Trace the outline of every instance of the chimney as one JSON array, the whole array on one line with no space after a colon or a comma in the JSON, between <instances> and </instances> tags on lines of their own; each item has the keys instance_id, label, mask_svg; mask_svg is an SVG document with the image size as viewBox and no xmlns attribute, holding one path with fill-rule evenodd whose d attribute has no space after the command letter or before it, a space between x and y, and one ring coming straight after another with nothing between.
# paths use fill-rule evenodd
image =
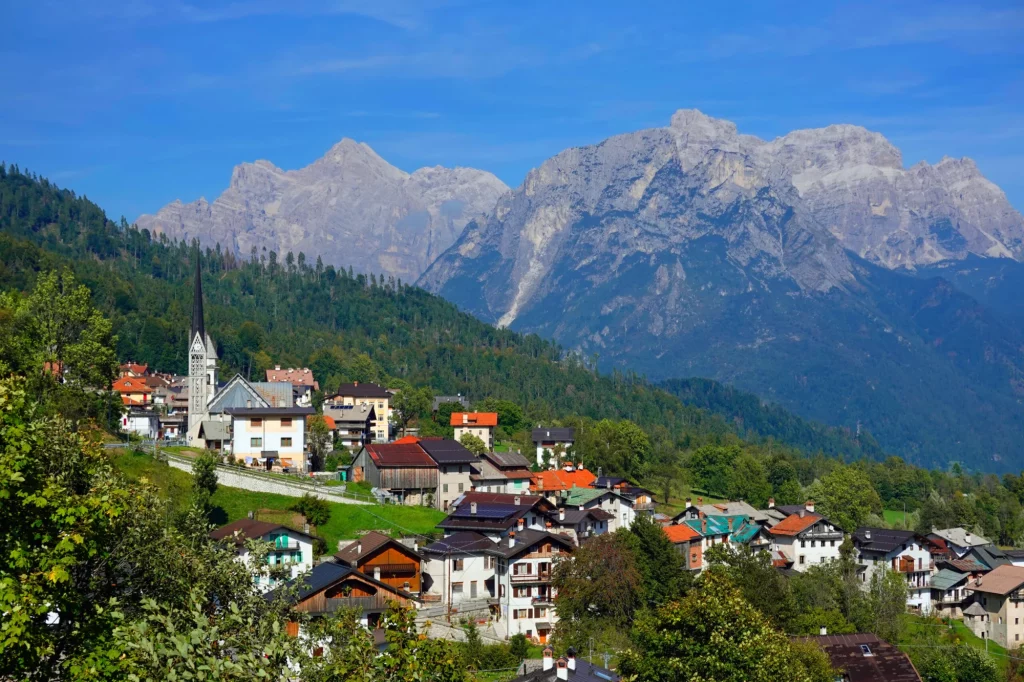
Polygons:
<instances>
[{"instance_id":1,"label":"chimney","mask_svg":"<svg viewBox=\"0 0 1024 682\"><path fill-rule=\"evenodd\" d=\"M820 629L820 636L826 636L827 634L827 627L825 626L821 626Z\"/></svg>"},{"instance_id":2,"label":"chimney","mask_svg":"<svg viewBox=\"0 0 1024 682\"><path fill-rule=\"evenodd\" d=\"M462 419L463 424L468 424L468 414L463 412Z\"/></svg>"},{"instance_id":3,"label":"chimney","mask_svg":"<svg viewBox=\"0 0 1024 682\"><path fill-rule=\"evenodd\" d=\"M553 651L551 647L545 647L543 651L543 665L542 669L546 671L550 670L553 666Z\"/></svg>"},{"instance_id":4,"label":"chimney","mask_svg":"<svg viewBox=\"0 0 1024 682\"><path fill-rule=\"evenodd\" d=\"M358 381L354 381L353 384L354 387L356 387L360 384L359 383Z\"/></svg>"},{"instance_id":5,"label":"chimney","mask_svg":"<svg viewBox=\"0 0 1024 682\"><path fill-rule=\"evenodd\" d=\"M248 519L252 520L253 518L254 520L254 511L250 510L247 514Z\"/></svg>"},{"instance_id":6,"label":"chimney","mask_svg":"<svg viewBox=\"0 0 1024 682\"><path fill-rule=\"evenodd\" d=\"M357 555L361 555L362 546L360 541L357 545L356 549L357 551Z\"/></svg>"},{"instance_id":7,"label":"chimney","mask_svg":"<svg viewBox=\"0 0 1024 682\"><path fill-rule=\"evenodd\" d=\"M307 536L310 532L310 525L307 521L303 523L303 532L307 534Z\"/></svg>"},{"instance_id":8,"label":"chimney","mask_svg":"<svg viewBox=\"0 0 1024 682\"><path fill-rule=\"evenodd\" d=\"M701 522L702 534L706 534L707 532L707 519L702 517Z\"/></svg>"},{"instance_id":9,"label":"chimney","mask_svg":"<svg viewBox=\"0 0 1024 682\"><path fill-rule=\"evenodd\" d=\"M521 519L518 519L518 531L523 531L525 526L525 521L523 518L519 518Z\"/></svg>"},{"instance_id":10,"label":"chimney","mask_svg":"<svg viewBox=\"0 0 1024 682\"><path fill-rule=\"evenodd\" d=\"M472 515L476 515L477 513L477 503L475 502L471 502L470 509L471 516Z\"/></svg>"},{"instance_id":11,"label":"chimney","mask_svg":"<svg viewBox=\"0 0 1024 682\"><path fill-rule=\"evenodd\" d=\"M515 546L515 533L514 531L509 533L508 540L509 540L508 545L509 548L514 548Z\"/></svg>"},{"instance_id":12,"label":"chimney","mask_svg":"<svg viewBox=\"0 0 1024 682\"><path fill-rule=\"evenodd\" d=\"M698 506L703 506L703 497L701 496L699 497L698 498Z\"/></svg>"},{"instance_id":13,"label":"chimney","mask_svg":"<svg viewBox=\"0 0 1024 682\"><path fill-rule=\"evenodd\" d=\"M770 497L768 500L768 509L773 509L775 506L775 501L774 497Z\"/></svg>"},{"instance_id":14,"label":"chimney","mask_svg":"<svg viewBox=\"0 0 1024 682\"><path fill-rule=\"evenodd\" d=\"M521 506L521 497L519 496L515 496L514 499L514 505L517 506Z\"/></svg>"},{"instance_id":15,"label":"chimney","mask_svg":"<svg viewBox=\"0 0 1024 682\"><path fill-rule=\"evenodd\" d=\"M279 365L275 365L275 371L279 371L281 370L281 366Z\"/></svg>"},{"instance_id":16,"label":"chimney","mask_svg":"<svg viewBox=\"0 0 1024 682\"><path fill-rule=\"evenodd\" d=\"M560 507L559 512L559 521L564 521L565 519L565 509Z\"/></svg>"},{"instance_id":17,"label":"chimney","mask_svg":"<svg viewBox=\"0 0 1024 682\"><path fill-rule=\"evenodd\" d=\"M813 513L815 510L815 504L813 500L807 500L805 503L805 507L806 511Z\"/></svg>"},{"instance_id":18,"label":"chimney","mask_svg":"<svg viewBox=\"0 0 1024 682\"><path fill-rule=\"evenodd\" d=\"M691 498L687 497L685 500L685 507L688 508L690 507L692 502Z\"/></svg>"},{"instance_id":19,"label":"chimney","mask_svg":"<svg viewBox=\"0 0 1024 682\"><path fill-rule=\"evenodd\" d=\"M567 651L566 655L567 659L567 666L569 670L574 672L576 669L576 653L574 648L570 647Z\"/></svg>"},{"instance_id":20,"label":"chimney","mask_svg":"<svg viewBox=\"0 0 1024 682\"><path fill-rule=\"evenodd\" d=\"M381 570L380 566L375 566L374 569L374 576L373 576L375 580L380 581L381 577Z\"/></svg>"},{"instance_id":21,"label":"chimney","mask_svg":"<svg viewBox=\"0 0 1024 682\"><path fill-rule=\"evenodd\" d=\"M728 529L732 533L734 520L732 517L728 517L727 521Z\"/></svg>"},{"instance_id":22,"label":"chimney","mask_svg":"<svg viewBox=\"0 0 1024 682\"><path fill-rule=\"evenodd\" d=\"M871 538L871 533L870 529L866 529L864 535L864 536L866 540L870 540Z\"/></svg>"},{"instance_id":23,"label":"chimney","mask_svg":"<svg viewBox=\"0 0 1024 682\"><path fill-rule=\"evenodd\" d=\"M567 661L563 658L559 658L556 664L556 676L558 680L568 680L568 672Z\"/></svg>"},{"instance_id":24,"label":"chimney","mask_svg":"<svg viewBox=\"0 0 1024 682\"><path fill-rule=\"evenodd\" d=\"M971 533L967 532L969 533L965 533L965 542L969 544L971 543L972 539Z\"/></svg>"},{"instance_id":25,"label":"chimney","mask_svg":"<svg viewBox=\"0 0 1024 682\"><path fill-rule=\"evenodd\" d=\"M801 509L799 512L799 516L800 518L804 518L806 513L806 510L805 509Z\"/></svg>"},{"instance_id":26,"label":"chimney","mask_svg":"<svg viewBox=\"0 0 1024 682\"><path fill-rule=\"evenodd\" d=\"M608 479L606 479L605 483L606 485L606 489L610 490L612 488L612 484L610 478Z\"/></svg>"}]
</instances>

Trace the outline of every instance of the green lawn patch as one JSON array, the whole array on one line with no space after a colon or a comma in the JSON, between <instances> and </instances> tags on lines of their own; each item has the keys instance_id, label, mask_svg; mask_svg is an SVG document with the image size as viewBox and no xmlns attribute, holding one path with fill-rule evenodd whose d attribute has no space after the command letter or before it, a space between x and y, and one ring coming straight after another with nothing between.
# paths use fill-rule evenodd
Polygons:
<instances>
[{"instance_id":1,"label":"green lawn patch","mask_svg":"<svg viewBox=\"0 0 1024 682\"><path fill-rule=\"evenodd\" d=\"M389 532L396 536L412 534L438 536L436 526L446 515L432 508L395 505L350 505L330 502L332 518L317 531L326 541L330 553L336 551L338 540L357 538L363 532L370 530ZM172 501L176 505L184 505L187 501L191 486L191 475L155 460L147 454L138 452L120 452L113 457L115 465L129 478L135 480L145 479L157 488L161 496ZM249 511L274 510L282 512L280 519L272 519L282 522L290 516L285 513L297 498L278 494L256 492L220 485L212 499L212 504L220 510L216 521L222 524L246 517ZM268 514L264 512L261 517L266 519Z\"/></svg>"},{"instance_id":2,"label":"green lawn patch","mask_svg":"<svg viewBox=\"0 0 1024 682\"><path fill-rule=\"evenodd\" d=\"M942 620L936 618L907 615L906 627L899 646L913 658L926 649L941 646L950 646L961 643L984 652L986 651L986 641L976 636L962 621L954 619ZM1003 674L1007 671L1009 659L1006 649L990 640L987 645L987 651L991 659Z\"/></svg>"}]
</instances>

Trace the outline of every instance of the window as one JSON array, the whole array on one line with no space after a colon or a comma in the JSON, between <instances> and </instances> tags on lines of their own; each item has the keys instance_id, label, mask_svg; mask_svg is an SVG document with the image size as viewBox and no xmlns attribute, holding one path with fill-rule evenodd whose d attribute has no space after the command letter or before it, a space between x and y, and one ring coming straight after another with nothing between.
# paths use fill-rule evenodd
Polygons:
<instances>
[{"instance_id":1,"label":"window","mask_svg":"<svg viewBox=\"0 0 1024 682\"><path fill-rule=\"evenodd\" d=\"M290 437L285 437L281 438L281 447L291 447L292 445L292 440L294 440Z\"/></svg>"},{"instance_id":2,"label":"window","mask_svg":"<svg viewBox=\"0 0 1024 682\"><path fill-rule=\"evenodd\" d=\"M532 597L532 591L531 587L513 587L513 596L522 598L523 597Z\"/></svg>"},{"instance_id":3,"label":"window","mask_svg":"<svg viewBox=\"0 0 1024 682\"><path fill-rule=\"evenodd\" d=\"M464 559L461 558L457 559L453 559L452 561L453 567L452 565L452 570L459 571L463 570L464 566Z\"/></svg>"},{"instance_id":4,"label":"window","mask_svg":"<svg viewBox=\"0 0 1024 682\"><path fill-rule=\"evenodd\" d=\"M835 547L835 540L831 540L830 542L830 546L833 547Z\"/></svg>"},{"instance_id":5,"label":"window","mask_svg":"<svg viewBox=\"0 0 1024 682\"><path fill-rule=\"evenodd\" d=\"M250 447L262 447L263 439L258 437L254 437L250 439Z\"/></svg>"},{"instance_id":6,"label":"window","mask_svg":"<svg viewBox=\"0 0 1024 682\"><path fill-rule=\"evenodd\" d=\"M811 548L815 548L816 546L816 540L811 540Z\"/></svg>"},{"instance_id":7,"label":"window","mask_svg":"<svg viewBox=\"0 0 1024 682\"><path fill-rule=\"evenodd\" d=\"M461 474L463 473L463 467L460 463L460 465L458 465L458 473Z\"/></svg>"},{"instance_id":8,"label":"window","mask_svg":"<svg viewBox=\"0 0 1024 682\"><path fill-rule=\"evenodd\" d=\"M281 421L281 426L284 427L291 427L292 425L292 418L282 418Z\"/></svg>"},{"instance_id":9,"label":"window","mask_svg":"<svg viewBox=\"0 0 1024 682\"><path fill-rule=\"evenodd\" d=\"M446 483L444 484L443 485L443 491L444 493L448 493L448 484Z\"/></svg>"},{"instance_id":10,"label":"window","mask_svg":"<svg viewBox=\"0 0 1024 682\"><path fill-rule=\"evenodd\" d=\"M805 557L804 555L800 555L799 558L799 565L805 565Z\"/></svg>"},{"instance_id":11,"label":"window","mask_svg":"<svg viewBox=\"0 0 1024 682\"><path fill-rule=\"evenodd\" d=\"M463 493L464 491L464 485L463 483L459 483L458 486L458 491L459 493Z\"/></svg>"},{"instance_id":12,"label":"window","mask_svg":"<svg viewBox=\"0 0 1024 682\"><path fill-rule=\"evenodd\" d=\"M806 544L806 541L804 540L800 540L800 546L801 548L805 548Z\"/></svg>"},{"instance_id":13,"label":"window","mask_svg":"<svg viewBox=\"0 0 1024 682\"><path fill-rule=\"evenodd\" d=\"M252 418L250 421L250 425L253 427L262 427L263 425L263 419L261 418Z\"/></svg>"},{"instance_id":14,"label":"window","mask_svg":"<svg viewBox=\"0 0 1024 682\"><path fill-rule=\"evenodd\" d=\"M456 594L461 596L463 592L463 582L453 582L451 586L452 588L452 594L456 596Z\"/></svg>"}]
</instances>

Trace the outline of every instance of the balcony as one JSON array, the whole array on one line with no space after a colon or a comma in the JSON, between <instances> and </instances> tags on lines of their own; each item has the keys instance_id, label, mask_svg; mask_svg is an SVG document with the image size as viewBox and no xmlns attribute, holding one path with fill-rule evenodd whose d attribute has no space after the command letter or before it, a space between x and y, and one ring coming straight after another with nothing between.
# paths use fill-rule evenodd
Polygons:
<instances>
[{"instance_id":1,"label":"balcony","mask_svg":"<svg viewBox=\"0 0 1024 682\"><path fill-rule=\"evenodd\" d=\"M634 511L655 511L655 503L651 502L645 502L641 503L637 502L633 506Z\"/></svg>"},{"instance_id":2,"label":"balcony","mask_svg":"<svg viewBox=\"0 0 1024 682\"><path fill-rule=\"evenodd\" d=\"M531 602L533 605L546 606L554 606L554 597L550 595L540 595L532 598Z\"/></svg>"},{"instance_id":3,"label":"balcony","mask_svg":"<svg viewBox=\"0 0 1024 682\"><path fill-rule=\"evenodd\" d=\"M393 599L390 595L378 594L373 596L363 597L327 598L324 612L331 613L343 609L354 609L366 612L375 612L386 611Z\"/></svg>"},{"instance_id":4,"label":"balcony","mask_svg":"<svg viewBox=\"0 0 1024 682\"><path fill-rule=\"evenodd\" d=\"M550 582L551 578L551 572L540 572L542 573L530 574L511 574L510 579L513 584L530 583L543 583Z\"/></svg>"}]
</instances>

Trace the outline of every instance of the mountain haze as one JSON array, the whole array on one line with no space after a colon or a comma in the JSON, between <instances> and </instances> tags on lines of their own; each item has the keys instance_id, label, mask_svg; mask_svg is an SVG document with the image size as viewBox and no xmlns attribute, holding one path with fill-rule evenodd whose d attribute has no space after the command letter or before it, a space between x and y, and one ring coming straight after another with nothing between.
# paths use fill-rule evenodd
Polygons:
<instances>
[{"instance_id":1,"label":"mountain haze","mask_svg":"<svg viewBox=\"0 0 1024 682\"><path fill-rule=\"evenodd\" d=\"M738 133L734 124L691 111L679 111L669 126L617 136L596 145L565 150L529 173L521 188L503 196L488 217L470 222L459 240L422 275L420 283L486 320L550 337L605 366L627 366L655 378L706 376L752 391L812 419L855 429L859 422L877 436L884 447L927 463L971 459L982 469L1023 461L1021 399L1024 392L1024 340L1014 324L932 272L941 263L979 261L1018 264L1024 243L1024 220L967 158L903 168L900 152L879 134L849 124L795 132L769 142Z\"/></svg>"},{"instance_id":2,"label":"mountain haze","mask_svg":"<svg viewBox=\"0 0 1024 682\"><path fill-rule=\"evenodd\" d=\"M191 203L173 202L152 215L141 215L136 222L139 228L176 239L198 239L205 247L221 243L222 247L248 258L253 249L320 256L326 264L385 274L412 281L455 240L470 219L493 208L496 199L509 189L491 173L468 168L422 168L410 174L389 164L365 144L344 138L317 161L299 170L285 171L264 160L242 164L234 168L228 189L210 204L204 197Z\"/></svg>"}]
</instances>

